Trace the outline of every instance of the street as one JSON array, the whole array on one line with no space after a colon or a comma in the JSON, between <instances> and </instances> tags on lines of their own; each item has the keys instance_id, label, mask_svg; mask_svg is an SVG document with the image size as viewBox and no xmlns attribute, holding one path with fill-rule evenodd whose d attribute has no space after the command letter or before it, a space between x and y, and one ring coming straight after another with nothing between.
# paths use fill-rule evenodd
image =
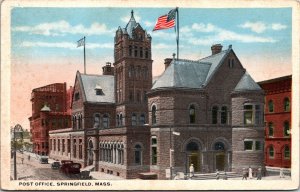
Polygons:
<instances>
[{"instance_id":1,"label":"street","mask_svg":"<svg viewBox=\"0 0 300 192\"><path fill-rule=\"evenodd\" d=\"M30 154L22 154L18 152L17 153L17 176L18 180L70 180L77 179L73 177L71 178L58 171L60 170L55 170L51 169L51 165L50 163L46 164L40 164L38 159L35 157L31 156L29 161L28 159L28 155ZM11 160L11 174L10 172L11 179L14 179L14 172L13 157ZM21 161L22 156L24 158L23 163L23 165Z\"/></svg>"}]
</instances>

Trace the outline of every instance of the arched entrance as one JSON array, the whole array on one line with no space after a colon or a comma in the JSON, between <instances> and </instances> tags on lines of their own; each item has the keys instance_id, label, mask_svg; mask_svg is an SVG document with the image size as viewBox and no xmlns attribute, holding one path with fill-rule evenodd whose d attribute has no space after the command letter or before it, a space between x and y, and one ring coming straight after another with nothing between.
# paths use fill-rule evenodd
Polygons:
<instances>
[{"instance_id":1,"label":"arched entrance","mask_svg":"<svg viewBox=\"0 0 300 192\"><path fill-rule=\"evenodd\" d=\"M186 145L186 149L188 160L187 158L188 164L188 166L192 164L193 164L195 172L200 172L201 168L200 158L201 158L200 152L200 148L197 142L195 141L191 141Z\"/></svg>"},{"instance_id":2,"label":"arched entrance","mask_svg":"<svg viewBox=\"0 0 300 192\"><path fill-rule=\"evenodd\" d=\"M89 140L88 147L88 165L93 165L93 161L94 157L93 152L93 144L92 140Z\"/></svg>"},{"instance_id":3,"label":"arched entrance","mask_svg":"<svg viewBox=\"0 0 300 192\"><path fill-rule=\"evenodd\" d=\"M225 169L225 146L223 142L217 142L214 144L215 156L215 168L219 171L224 171Z\"/></svg>"}]
</instances>

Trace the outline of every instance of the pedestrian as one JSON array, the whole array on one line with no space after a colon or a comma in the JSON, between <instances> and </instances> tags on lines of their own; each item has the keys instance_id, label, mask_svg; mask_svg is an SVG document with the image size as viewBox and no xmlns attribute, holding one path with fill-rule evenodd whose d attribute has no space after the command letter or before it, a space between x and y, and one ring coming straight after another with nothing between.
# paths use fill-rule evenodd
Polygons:
<instances>
[{"instance_id":1,"label":"pedestrian","mask_svg":"<svg viewBox=\"0 0 300 192\"><path fill-rule=\"evenodd\" d=\"M244 179L247 180L247 173L246 168L243 168L242 173L243 177L242 178L243 181Z\"/></svg>"},{"instance_id":2,"label":"pedestrian","mask_svg":"<svg viewBox=\"0 0 300 192\"><path fill-rule=\"evenodd\" d=\"M280 178L284 178L285 177L283 168L280 168Z\"/></svg>"},{"instance_id":3,"label":"pedestrian","mask_svg":"<svg viewBox=\"0 0 300 192\"><path fill-rule=\"evenodd\" d=\"M262 170L260 165L257 172L257 180L261 180L262 178Z\"/></svg>"},{"instance_id":4,"label":"pedestrian","mask_svg":"<svg viewBox=\"0 0 300 192\"><path fill-rule=\"evenodd\" d=\"M30 161L30 155L28 155L28 161Z\"/></svg>"},{"instance_id":5,"label":"pedestrian","mask_svg":"<svg viewBox=\"0 0 300 192\"><path fill-rule=\"evenodd\" d=\"M217 168L216 171L216 179L219 180L220 178L220 174Z\"/></svg>"},{"instance_id":6,"label":"pedestrian","mask_svg":"<svg viewBox=\"0 0 300 192\"><path fill-rule=\"evenodd\" d=\"M252 169L250 165L249 168L248 172L249 176L248 174L250 180L251 179L253 178L252 172Z\"/></svg>"},{"instance_id":7,"label":"pedestrian","mask_svg":"<svg viewBox=\"0 0 300 192\"><path fill-rule=\"evenodd\" d=\"M24 158L22 156L21 161L23 165Z\"/></svg>"},{"instance_id":8,"label":"pedestrian","mask_svg":"<svg viewBox=\"0 0 300 192\"><path fill-rule=\"evenodd\" d=\"M194 167L192 163L189 168L190 173L190 177L191 179L194 175Z\"/></svg>"}]
</instances>

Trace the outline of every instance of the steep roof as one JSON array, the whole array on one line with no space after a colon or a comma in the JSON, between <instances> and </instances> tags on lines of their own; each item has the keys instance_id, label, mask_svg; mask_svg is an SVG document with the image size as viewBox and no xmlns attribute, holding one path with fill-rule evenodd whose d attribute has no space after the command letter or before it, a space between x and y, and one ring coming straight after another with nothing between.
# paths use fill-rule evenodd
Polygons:
<instances>
[{"instance_id":1,"label":"steep roof","mask_svg":"<svg viewBox=\"0 0 300 192\"><path fill-rule=\"evenodd\" d=\"M114 76L108 75L94 75L80 74L79 72L82 89L81 89L84 93L85 101L89 102L106 103L115 103L114 86ZM100 89L102 90L102 94L100 95L96 95L96 89Z\"/></svg>"},{"instance_id":2,"label":"steep roof","mask_svg":"<svg viewBox=\"0 0 300 192\"><path fill-rule=\"evenodd\" d=\"M185 60L179 59L181 60L173 60L170 65L158 79L154 83L152 89L161 88L172 87L196 88L200 88L206 85L216 70L221 64L224 59L231 50L231 46L228 50L221 51L220 53L209 56L204 58L197 61Z\"/></svg>"},{"instance_id":3,"label":"steep roof","mask_svg":"<svg viewBox=\"0 0 300 192\"><path fill-rule=\"evenodd\" d=\"M234 91L253 91L262 90L261 88L252 78L246 71L245 74L244 74L235 88Z\"/></svg>"},{"instance_id":4,"label":"steep roof","mask_svg":"<svg viewBox=\"0 0 300 192\"><path fill-rule=\"evenodd\" d=\"M132 38L132 32L134 28L138 26L138 24L135 19L133 13L133 9L131 12L131 17L125 28L130 38Z\"/></svg>"},{"instance_id":5,"label":"steep roof","mask_svg":"<svg viewBox=\"0 0 300 192\"><path fill-rule=\"evenodd\" d=\"M170 65L164 72L155 82L153 85L152 89L159 88L167 87L188 88L200 88L205 81L207 75L211 65L210 63L196 61L186 60L173 60Z\"/></svg>"},{"instance_id":6,"label":"steep roof","mask_svg":"<svg viewBox=\"0 0 300 192\"><path fill-rule=\"evenodd\" d=\"M211 63L211 66L209 70L205 81L205 85L206 85L212 76L213 74L216 70L221 64L226 55L232 50L231 47L229 49L222 51L219 53L203 58L198 61L202 62L206 62Z\"/></svg>"}]
</instances>

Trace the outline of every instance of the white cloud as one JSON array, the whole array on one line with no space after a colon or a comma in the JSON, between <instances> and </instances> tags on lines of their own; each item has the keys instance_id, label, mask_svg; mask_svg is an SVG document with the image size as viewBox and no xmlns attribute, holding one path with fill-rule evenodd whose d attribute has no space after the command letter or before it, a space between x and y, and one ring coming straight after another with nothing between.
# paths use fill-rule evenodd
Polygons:
<instances>
[{"instance_id":1,"label":"white cloud","mask_svg":"<svg viewBox=\"0 0 300 192\"><path fill-rule=\"evenodd\" d=\"M246 22L238 27L244 28L248 28L252 31L257 33L261 33L267 30L275 30L277 31L282 30L287 28L287 26L280 23L273 23L269 25L264 23L260 21L256 22Z\"/></svg>"},{"instance_id":2,"label":"white cloud","mask_svg":"<svg viewBox=\"0 0 300 192\"><path fill-rule=\"evenodd\" d=\"M252 31L257 33L261 33L265 31L267 28L266 24L262 22L247 22L239 26L242 28L248 28Z\"/></svg>"},{"instance_id":3,"label":"white cloud","mask_svg":"<svg viewBox=\"0 0 300 192\"><path fill-rule=\"evenodd\" d=\"M218 29L217 27L209 23L207 24L199 23L195 23L192 25L192 29L198 32L205 32L207 33L215 31Z\"/></svg>"},{"instance_id":4,"label":"white cloud","mask_svg":"<svg viewBox=\"0 0 300 192\"><path fill-rule=\"evenodd\" d=\"M173 45L168 45L163 43L159 43L157 44L153 44L152 47L154 49L169 49L174 47L174 45L172 46Z\"/></svg>"},{"instance_id":5,"label":"white cloud","mask_svg":"<svg viewBox=\"0 0 300 192\"><path fill-rule=\"evenodd\" d=\"M288 26L278 23L273 23L271 27L273 30L280 30L288 28L286 27Z\"/></svg>"},{"instance_id":6,"label":"white cloud","mask_svg":"<svg viewBox=\"0 0 300 192\"><path fill-rule=\"evenodd\" d=\"M86 27L81 24L73 26L68 23L67 21L62 20L60 21L48 23L43 23L33 26L20 26L12 28L13 31L24 32L26 32L32 34L48 36L62 36L68 34L76 34L91 35L95 35L110 34L115 30L108 29L106 25L105 24L97 23L98 22L93 23L88 27Z\"/></svg>"},{"instance_id":7,"label":"white cloud","mask_svg":"<svg viewBox=\"0 0 300 192\"><path fill-rule=\"evenodd\" d=\"M155 23L153 22L148 21L144 21L145 26L148 27L154 27L155 25Z\"/></svg>"},{"instance_id":8,"label":"white cloud","mask_svg":"<svg viewBox=\"0 0 300 192\"><path fill-rule=\"evenodd\" d=\"M167 40L171 40L175 38L176 36L176 34L174 30L173 29L169 29L174 32L167 32L159 30L160 31L150 31L149 33L152 37L156 37Z\"/></svg>"},{"instance_id":9,"label":"white cloud","mask_svg":"<svg viewBox=\"0 0 300 192\"><path fill-rule=\"evenodd\" d=\"M37 41L35 42L25 41L20 44L21 47L37 47L54 48L62 48L73 49L77 49L77 43L65 42L53 42L55 43L49 42L43 42ZM86 44L86 46L87 49L104 48L108 48L112 49L113 48L113 44L109 43L98 44L94 43L90 43Z\"/></svg>"},{"instance_id":10,"label":"white cloud","mask_svg":"<svg viewBox=\"0 0 300 192\"><path fill-rule=\"evenodd\" d=\"M247 34L240 34L235 32L220 28L211 24L210 25L200 24L192 24L198 28L199 30L206 31L211 31L211 35L200 38L196 38L195 36L188 37L187 40L190 44L197 45L210 45L226 41L236 41L246 43L272 43L276 42L276 40L270 37L263 37Z\"/></svg>"}]
</instances>

